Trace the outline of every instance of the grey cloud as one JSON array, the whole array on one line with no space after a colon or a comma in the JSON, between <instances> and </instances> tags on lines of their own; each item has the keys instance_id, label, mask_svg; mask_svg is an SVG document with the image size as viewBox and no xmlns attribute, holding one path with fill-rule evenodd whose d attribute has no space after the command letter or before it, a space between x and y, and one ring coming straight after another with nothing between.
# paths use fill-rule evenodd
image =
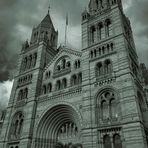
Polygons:
<instances>
[{"instance_id":1,"label":"grey cloud","mask_svg":"<svg viewBox=\"0 0 148 148\"><path fill-rule=\"evenodd\" d=\"M135 42L137 50L139 56L140 62L144 62L148 67L148 60L147 62L148 54L148 16L148 1L146 0L131 0L132 3L131 4L129 8L128 8L126 12L129 17L131 21L133 32L135 40Z\"/></svg>"},{"instance_id":2,"label":"grey cloud","mask_svg":"<svg viewBox=\"0 0 148 148\"><path fill-rule=\"evenodd\" d=\"M29 32L28 32L27 36L22 34L23 35L19 35L23 32L19 32L17 28L18 24L26 27L31 30L31 28L39 23L40 23L41 19L46 15L48 7L48 1L50 0L43 0L45 1L39 0L0 0L0 21L1 19L0 26L0 81L3 81L8 79L8 75L10 70L12 70L16 68L17 58L17 53L20 51L22 42L23 42L30 36L31 32ZM145 48L142 50L144 53L148 51L147 47L146 40L148 37L148 16L147 18L148 10L148 1L146 0L130 0L132 1L132 5L128 8L126 12L129 17L131 20L134 31L135 38L138 51L139 52L140 47ZM70 26L80 26L81 22L81 12L87 7L89 0L51 0L50 4L51 6L51 13L54 14L63 20L65 19L66 15L67 11L68 12L69 18L69 22ZM141 61L147 62L145 56L140 56ZM128 0L124 0L125 4ZM145 45L141 45L141 43L145 43ZM141 40L141 42L138 41ZM60 34L60 29L59 32ZM145 55L147 54L142 54Z\"/></svg>"}]
</instances>

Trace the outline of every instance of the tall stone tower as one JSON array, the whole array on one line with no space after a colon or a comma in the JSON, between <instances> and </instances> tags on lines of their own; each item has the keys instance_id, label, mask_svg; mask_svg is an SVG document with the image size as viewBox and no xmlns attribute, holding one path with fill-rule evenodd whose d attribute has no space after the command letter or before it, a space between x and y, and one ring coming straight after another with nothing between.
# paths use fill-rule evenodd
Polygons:
<instances>
[{"instance_id":1,"label":"tall stone tower","mask_svg":"<svg viewBox=\"0 0 148 148\"><path fill-rule=\"evenodd\" d=\"M148 123L147 114L148 109L145 95L143 91L142 78L139 66L138 59L133 38L130 22L124 14L122 6L121 0L90 0L89 6L89 10L85 10L82 14L82 48L81 52L70 49L65 46L57 48L58 33L54 28L49 12L38 26L33 29L30 42L26 41L23 46L19 58L18 67L9 103L0 138L0 148L148 148Z\"/></svg>"},{"instance_id":2,"label":"tall stone tower","mask_svg":"<svg viewBox=\"0 0 148 148\"><path fill-rule=\"evenodd\" d=\"M13 86L5 120L2 128L0 148L27 148L31 147L32 138L34 125L37 102L36 100L38 95L40 94L40 88L42 83L43 71L45 67L52 59L56 55L57 51L57 40L58 34L55 30L53 25L49 14L47 14L40 24L35 28L33 28L30 42L26 41L23 45L21 52L19 56L18 65L18 69L15 77Z\"/></svg>"},{"instance_id":3,"label":"tall stone tower","mask_svg":"<svg viewBox=\"0 0 148 148\"><path fill-rule=\"evenodd\" d=\"M141 83L141 73L139 69L139 64L132 33L130 22L128 18L124 15L121 0L90 0L89 7L89 11L85 10L82 15L82 63L83 67L82 71L83 77L83 116L86 126L83 132L84 140L84 147L113 148L147 148L148 139L147 138L147 107L146 100Z\"/></svg>"}]
</instances>

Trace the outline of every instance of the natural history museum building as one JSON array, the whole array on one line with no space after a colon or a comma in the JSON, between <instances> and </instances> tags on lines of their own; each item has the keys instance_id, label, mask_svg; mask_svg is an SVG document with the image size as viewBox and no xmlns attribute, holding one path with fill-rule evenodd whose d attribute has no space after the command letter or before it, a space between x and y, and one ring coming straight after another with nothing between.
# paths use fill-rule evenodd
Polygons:
<instances>
[{"instance_id":1,"label":"natural history museum building","mask_svg":"<svg viewBox=\"0 0 148 148\"><path fill-rule=\"evenodd\" d=\"M0 140L0 148L148 148L148 112L147 99L143 87L143 81L139 65L138 57L136 51L129 19L124 14L121 0L90 0L89 7L89 11L85 10L82 14L82 49L77 51L64 46L57 47L58 43L58 33L55 29L49 13L45 17L37 27L33 28L30 41L25 42L19 55L18 66L5 118L1 131Z\"/></svg>"}]
</instances>

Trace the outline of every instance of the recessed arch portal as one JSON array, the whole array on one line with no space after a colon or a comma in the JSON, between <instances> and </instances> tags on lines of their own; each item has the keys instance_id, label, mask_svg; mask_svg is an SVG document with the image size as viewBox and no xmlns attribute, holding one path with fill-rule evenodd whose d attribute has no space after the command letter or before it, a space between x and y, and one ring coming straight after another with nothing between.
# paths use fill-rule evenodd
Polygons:
<instances>
[{"instance_id":1,"label":"recessed arch portal","mask_svg":"<svg viewBox=\"0 0 148 148\"><path fill-rule=\"evenodd\" d=\"M80 116L76 110L72 106L65 104L60 104L58 105L57 105L48 110L42 117L38 125L37 130L37 136L35 142L35 147L38 148L42 145L43 148L48 146L51 147L55 147L58 143L62 143L63 145L71 143L75 145L77 144L81 144L81 121ZM74 141L79 141L78 143L74 143ZM66 135L65 138L67 139L64 139L64 135ZM61 137L63 138L60 138Z\"/></svg>"}]
</instances>

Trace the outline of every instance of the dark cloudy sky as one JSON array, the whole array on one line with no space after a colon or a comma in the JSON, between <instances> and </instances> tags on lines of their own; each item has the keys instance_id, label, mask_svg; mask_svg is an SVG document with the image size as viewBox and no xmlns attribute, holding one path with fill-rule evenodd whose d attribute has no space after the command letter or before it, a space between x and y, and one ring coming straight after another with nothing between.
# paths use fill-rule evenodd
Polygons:
<instances>
[{"instance_id":1,"label":"dark cloudy sky","mask_svg":"<svg viewBox=\"0 0 148 148\"><path fill-rule=\"evenodd\" d=\"M7 81L9 71L14 69L16 67L17 59L17 55L21 48L22 43L27 39L30 39L31 31L32 27L40 23L41 20L43 19L47 12L49 0L0 0L0 81ZM68 41L74 48L81 49L81 26L80 28L81 20L81 13L87 6L89 0L50 0L51 10L51 16L53 20L54 24L56 28L59 32L59 43L64 43L64 36L65 18L67 11L69 15L69 28L68 33L69 39ZM141 62L145 62L148 67L148 60L147 62L148 54L148 0L123 0L124 8L126 15L130 18L133 29L134 36L138 54Z\"/></svg>"}]
</instances>

